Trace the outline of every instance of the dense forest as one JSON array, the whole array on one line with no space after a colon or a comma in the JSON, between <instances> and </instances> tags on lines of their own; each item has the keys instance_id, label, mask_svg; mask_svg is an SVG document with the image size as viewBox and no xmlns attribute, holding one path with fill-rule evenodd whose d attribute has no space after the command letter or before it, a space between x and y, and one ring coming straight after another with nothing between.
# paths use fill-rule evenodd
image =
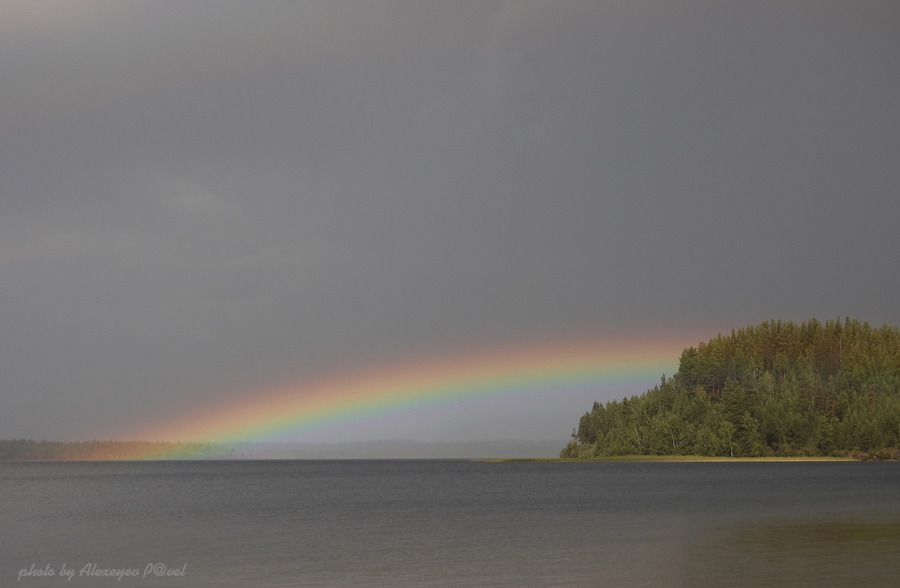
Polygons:
<instances>
[{"instance_id":1,"label":"dense forest","mask_svg":"<svg viewBox=\"0 0 900 588\"><path fill-rule=\"evenodd\" d=\"M900 330L894 326L875 327L850 319L821 322L814 319L801 323L770 321L719 336L682 352L677 373L642 395L602 404L595 402L592 410L582 416L560 458L584 458L626 455L693 455L743 457L764 456L848 456L882 459L900 457Z\"/></svg>"},{"instance_id":2,"label":"dense forest","mask_svg":"<svg viewBox=\"0 0 900 588\"><path fill-rule=\"evenodd\" d=\"M192 459L232 459L241 457L234 450L215 444L129 441L101 441L77 442L39 441L22 439L0 440L0 460L118 460L183 458L188 455Z\"/></svg>"}]
</instances>

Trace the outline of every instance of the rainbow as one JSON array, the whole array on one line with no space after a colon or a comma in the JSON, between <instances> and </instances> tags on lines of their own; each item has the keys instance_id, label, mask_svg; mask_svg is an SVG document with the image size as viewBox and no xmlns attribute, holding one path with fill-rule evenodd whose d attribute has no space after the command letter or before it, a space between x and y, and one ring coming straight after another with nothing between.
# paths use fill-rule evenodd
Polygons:
<instances>
[{"instance_id":1,"label":"rainbow","mask_svg":"<svg viewBox=\"0 0 900 588\"><path fill-rule=\"evenodd\" d=\"M527 394L557 395L576 388L597 387L600 392L604 386L654 380L664 373L671 374L676 370L681 351L695 340L681 335L656 335L642 338L559 339L528 344L439 355L374 367L363 367L326 377L249 390L232 401L212 408L202 408L191 414L129 430L130 438L177 440L181 442L233 444L287 440L307 432L335 425L437 404L508 395ZM158 447L144 443L145 448L135 452L134 459L165 459L190 457L197 452L191 445Z\"/></svg>"}]
</instances>

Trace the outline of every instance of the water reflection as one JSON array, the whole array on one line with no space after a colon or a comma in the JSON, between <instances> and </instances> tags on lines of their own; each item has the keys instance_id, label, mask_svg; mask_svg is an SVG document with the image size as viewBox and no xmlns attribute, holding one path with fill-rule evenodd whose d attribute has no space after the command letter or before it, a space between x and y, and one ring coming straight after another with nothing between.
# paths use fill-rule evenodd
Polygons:
<instances>
[{"instance_id":1,"label":"water reflection","mask_svg":"<svg viewBox=\"0 0 900 588\"><path fill-rule=\"evenodd\" d=\"M706 586L763 587L769 586L862 587L897 586L900 578L900 520L797 520L781 521L747 522L710 530L685 546L687 552L683 559L682 582L683 586Z\"/></svg>"}]
</instances>

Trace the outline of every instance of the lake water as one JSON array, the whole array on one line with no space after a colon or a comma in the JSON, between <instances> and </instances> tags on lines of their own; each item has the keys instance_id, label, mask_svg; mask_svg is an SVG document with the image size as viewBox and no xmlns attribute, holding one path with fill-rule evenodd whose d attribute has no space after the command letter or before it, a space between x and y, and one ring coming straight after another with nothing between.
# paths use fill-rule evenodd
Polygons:
<instances>
[{"instance_id":1,"label":"lake water","mask_svg":"<svg viewBox=\"0 0 900 588\"><path fill-rule=\"evenodd\" d=\"M457 460L307 461L0 463L0 586L283 587L608 586L612 587L779 586L897 586L900 582L900 463L488 463ZM137 576L88 576L105 570L132 570Z\"/></svg>"}]
</instances>

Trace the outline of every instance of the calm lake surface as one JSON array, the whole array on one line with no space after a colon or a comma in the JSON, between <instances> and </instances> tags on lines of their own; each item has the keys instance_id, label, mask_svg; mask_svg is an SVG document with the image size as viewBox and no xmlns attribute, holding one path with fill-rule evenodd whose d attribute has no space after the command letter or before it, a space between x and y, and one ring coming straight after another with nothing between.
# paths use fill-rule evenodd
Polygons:
<instances>
[{"instance_id":1,"label":"calm lake surface","mask_svg":"<svg viewBox=\"0 0 900 588\"><path fill-rule=\"evenodd\" d=\"M0 463L0 586L326 587L336 586L609 586L613 587L776 586L897 586L900 581L900 463L488 463L450 460L374 461L311 461ZM136 570L137 576L87 576L105 570ZM184 573L180 576L155 576L154 572Z\"/></svg>"}]
</instances>

